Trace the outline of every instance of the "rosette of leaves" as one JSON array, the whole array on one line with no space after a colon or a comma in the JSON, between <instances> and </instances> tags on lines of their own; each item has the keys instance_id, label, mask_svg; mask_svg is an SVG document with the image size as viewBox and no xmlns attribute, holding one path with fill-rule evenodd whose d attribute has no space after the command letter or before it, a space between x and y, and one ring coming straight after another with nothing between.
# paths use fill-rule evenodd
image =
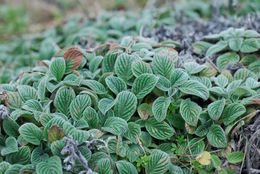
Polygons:
<instances>
[{"instance_id":1,"label":"rosette of leaves","mask_svg":"<svg viewBox=\"0 0 260 174\"><path fill-rule=\"evenodd\" d=\"M229 68L237 64L242 64L250 70L254 72L259 76L260 68L259 70L260 61L256 58L259 57L260 43L260 35L257 31L253 30L246 30L242 28L240 29L230 28L224 31L223 31L218 34L209 35L204 37L204 39L193 44L193 51L197 54L204 56L210 56L208 57L216 56L216 63L217 67L221 70Z\"/></svg>"},{"instance_id":2,"label":"rosette of leaves","mask_svg":"<svg viewBox=\"0 0 260 174\"><path fill-rule=\"evenodd\" d=\"M258 76L248 69L241 69L233 75L225 73L210 77L203 75L204 66L193 62L184 63L183 68L176 68L178 57L176 50L163 47L146 40L138 40L128 37L115 47L106 49L98 48L92 52L82 52L73 56L62 55L46 61L44 65L35 67L33 72L24 74L14 83L1 85L4 106L8 108L9 114L1 120L0 151L3 160L0 164L6 173L14 171L31 173L36 172L40 174L47 173L78 173L86 171L86 165L93 171L99 173L144 173L155 174L185 172L186 165L190 166L202 152L216 148L223 151L228 146L230 132L256 110L253 100L259 100L259 87ZM72 138L77 146L77 156L66 156L67 152L60 154L66 145L66 137ZM96 144L84 146L88 142L99 142L104 142L102 146ZM213 168L204 168L205 172L212 172ZM177 144L172 151L173 142ZM181 134L184 138L178 139ZM65 163L68 167L62 167Z\"/></svg>"}]
</instances>

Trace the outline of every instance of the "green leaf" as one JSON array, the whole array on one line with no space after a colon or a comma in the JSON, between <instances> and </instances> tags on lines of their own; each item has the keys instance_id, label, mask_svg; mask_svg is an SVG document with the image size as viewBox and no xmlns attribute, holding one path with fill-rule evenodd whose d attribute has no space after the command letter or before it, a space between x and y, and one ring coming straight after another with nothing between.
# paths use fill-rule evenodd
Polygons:
<instances>
[{"instance_id":1,"label":"green leaf","mask_svg":"<svg viewBox=\"0 0 260 174\"><path fill-rule=\"evenodd\" d=\"M168 108L171 102L171 99L167 97L162 97L164 96L157 98L153 103L152 107L152 111L156 120L159 122L163 121L166 117Z\"/></svg>"},{"instance_id":2,"label":"green leaf","mask_svg":"<svg viewBox=\"0 0 260 174\"><path fill-rule=\"evenodd\" d=\"M32 123L26 123L22 125L19 129L19 133L20 133L24 140L30 143L35 145L39 145L41 140L42 140L43 134L42 135L42 130Z\"/></svg>"},{"instance_id":3,"label":"green leaf","mask_svg":"<svg viewBox=\"0 0 260 174\"><path fill-rule=\"evenodd\" d=\"M158 74L167 78L169 78L174 68L174 61L173 57L165 55L164 54L162 50L161 52L160 52L156 54L155 55L153 59L152 64L151 64L153 72L156 74Z\"/></svg>"},{"instance_id":4,"label":"green leaf","mask_svg":"<svg viewBox=\"0 0 260 174\"><path fill-rule=\"evenodd\" d=\"M222 115L223 115L223 120L225 125L229 125L230 124L246 112L246 109L242 104L238 103L234 103L230 104L226 107L225 108Z\"/></svg>"},{"instance_id":5,"label":"green leaf","mask_svg":"<svg viewBox=\"0 0 260 174\"><path fill-rule=\"evenodd\" d=\"M205 65L201 65L195 62L186 62L188 63L184 63L184 67L189 74L196 74L200 72L207 67Z\"/></svg>"},{"instance_id":6,"label":"green leaf","mask_svg":"<svg viewBox=\"0 0 260 174\"><path fill-rule=\"evenodd\" d=\"M221 166L222 162L217 155L211 154L211 158L213 165L217 170L221 169Z\"/></svg>"},{"instance_id":7,"label":"green leaf","mask_svg":"<svg viewBox=\"0 0 260 174\"><path fill-rule=\"evenodd\" d=\"M121 52L117 50L111 50L107 52L103 60L102 64L102 68L104 72L113 72L114 70L114 66L119 53Z\"/></svg>"},{"instance_id":8,"label":"green leaf","mask_svg":"<svg viewBox=\"0 0 260 174\"><path fill-rule=\"evenodd\" d=\"M37 99L37 93L36 89L30 86L24 85L19 85L17 88L20 95L23 101L26 101L32 99Z\"/></svg>"},{"instance_id":9,"label":"green leaf","mask_svg":"<svg viewBox=\"0 0 260 174\"><path fill-rule=\"evenodd\" d=\"M83 115L83 111L89 106L91 105L91 100L90 96L85 94L80 94L82 95L75 96L77 97L73 99L70 105L70 113L71 117L75 120L79 120L81 119Z\"/></svg>"},{"instance_id":10,"label":"green leaf","mask_svg":"<svg viewBox=\"0 0 260 174\"><path fill-rule=\"evenodd\" d=\"M199 82L194 80L188 80L190 81L186 81L179 87L180 91L186 94L194 95L201 98L205 100L207 100L209 96L209 92L206 86Z\"/></svg>"},{"instance_id":11,"label":"green leaf","mask_svg":"<svg viewBox=\"0 0 260 174\"><path fill-rule=\"evenodd\" d=\"M19 164L14 164L12 165L6 170L4 174L15 174L20 173L21 168L22 170L23 165Z\"/></svg>"},{"instance_id":12,"label":"green leaf","mask_svg":"<svg viewBox=\"0 0 260 174\"><path fill-rule=\"evenodd\" d=\"M216 84L217 85L220 87L225 88L227 86L228 82L228 78L222 74L221 74L215 78L214 77L214 81Z\"/></svg>"},{"instance_id":13,"label":"green leaf","mask_svg":"<svg viewBox=\"0 0 260 174\"><path fill-rule=\"evenodd\" d=\"M140 137L141 133L141 129L139 125L133 122L129 122L128 125L128 129L124 136L128 139L134 143L136 143L138 138Z\"/></svg>"},{"instance_id":14,"label":"green leaf","mask_svg":"<svg viewBox=\"0 0 260 174\"><path fill-rule=\"evenodd\" d=\"M98 173L101 174L113 174L113 169L112 171L111 163L109 159L110 158L104 158L99 160L98 161L98 165L97 163L98 167Z\"/></svg>"},{"instance_id":15,"label":"green leaf","mask_svg":"<svg viewBox=\"0 0 260 174\"><path fill-rule=\"evenodd\" d=\"M31 163L35 165L36 165L41 162L47 161L49 159L49 155L47 153L43 153L45 152L39 147L37 147L32 151L31 158Z\"/></svg>"},{"instance_id":16,"label":"green leaf","mask_svg":"<svg viewBox=\"0 0 260 174\"><path fill-rule=\"evenodd\" d=\"M146 103L143 103L139 105L137 111L141 119L145 120L148 119L149 116L154 114L152 112L152 107L151 105Z\"/></svg>"},{"instance_id":17,"label":"green leaf","mask_svg":"<svg viewBox=\"0 0 260 174\"><path fill-rule=\"evenodd\" d=\"M198 121L199 117L200 113L201 115L202 109L198 104L194 102L189 99L185 99L187 100L182 100L181 104L180 105L180 113L182 117L185 121L186 122L190 125L193 126L197 126Z\"/></svg>"},{"instance_id":18,"label":"green leaf","mask_svg":"<svg viewBox=\"0 0 260 174\"><path fill-rule=\"evenodd\" d=\"M124 160L121 160L116 162L116 166L118 170L119 174L138 174L137 170L133 164L129 162Z\"/></svg>"},{"instance_id":19,"label":"green leaf","mask_svg":"<svg viewBox=\"0 0 260 174\"><path fill-rule=\"evenodd\" d=\"M13 109L17 109L21 108L22 104L22 101L20 95L16 92L8 92L7 95L6 104L9 108Z\"/></svg>"},{"instance_id":20,"label":"green leaf","mask_svg":"<svg viewBox=\"0 0 260 174\"><path fill-rule=\"evenodd\" d=\"M234 64L238 62L239 62L240 58L238 54L234 53L230 52L232 53L227 53L223 54L218 57L217 58L216 64L218 68L223 69L227 68L230 64Z\"/></svg>"},{"instance_id":21,"label":"green leaf","mask_svg":"<svg viewBox=\"0 0 260 174\"><path fill-rule=\"evenodd\" d=\"M214 120L218 120L220 117L224 109L225 105L225 99L220 99L222 100L218 100L208 105L208 113L210 117Z\"/></svg>"},{"instance_id":22,"label":"green leaf","mask_svg":"<svg viewBox=\"0 0 260 174\"><path fill-rule=\"evenodd\" d=\"M169 166L169 173L172 174L184 174L182 168L178 166L171 164Z\"/></svg>"},{"instance_id":23,"label":"green leaf","mask_svg":"<svg viewBox=\"0 0 260 174\"><path fill-rule=\"evenodd\" d=\"M27 146L22 146L17 152L13 153L10 154L6 156L6 161L12 164L18 163L19 164L24 164L24 165L29 163L30 161L30 148Z\"/></svg>"},{"instance_id":24,"label":"green leaf","mask_svg":"<svg viewBox=\"0 0 260 174\"><path fill-rule=\"evenodd\" d=\"M18 128L19 130L19 125L13 120L9 118L8 119L4 119L2 125L3 125L3 129L7 135L15 137L18 137L19 135Z\"/></svg>"},{"instance_id":25,"label":"green leaf","mask_svg":"<svg viewBox=\"0 0 260 174\"><path fill-rule=\"evenodd\" d=\"M114 65L116 75L126 81L127 81L132 78L133 74L132 72L131 65L133 61L133 57L125 53L123 53L119 55L115 63L115 67Z\"/></svg>"},{"instance_id":26,"label":"green leaf","mask_svg":"<svg viewBox=\"0 0 260 174\"><path fill-rule=\"evenodd\" d=\"M70 108L70 105L73 100L75 97L75 93L73 89L69 87L64 87L66 86L62 87L57 91L54 101L54 106L56 107L57 111L62 113L66 115L67 116L69 116L70 110L69 112Z\"/></svg>"},{"instance_id":27,"label":"green leaf","mask_svg":"<svg viewBox=\"0 0 260 174\"><path fill-rule=\"evenodd\" d=\"M105 115L115 104L115 101L112 99L106 98L102 98L98 103L98 107L101 112L101 113Z\"/></svg>"},{"instance_id":28,"label":"green leaf","mask_svg":"<svg viewBox=\"0 0 260 174\"><path fill-rule=\"evenodd\" d=\"M95 80L84 80L80 83L85 86L86 86L95 92L95 93L100 94L106 94L107 92L107 91L104 85L101 83Z\"/></svg>"},{"instance_id":29,"label":"green leaf","mask_svg":"<svg viewBox=\"0 0 260 174\"><path fill-rule=\"evenodd\" d=\"M206 56L211 56L221 51L222 51L227 48L228 44L226 41L219 41L217 44L213 45L210 47L209 48L206 53Z\"/></svg>"},{"instance_id":30,"label":"green leaf","mask_svg":"<svg viewBox=\"0 0 260 174\"><path fill-rule=\"evenodd\" d=\"M150 160L149 160L147 165L145 169L146 173L147 174L163 174L167 172L169 168L170 160L169 155L166 153L162 151L158 150L153 150L150 156Z\"/></svg>"},{"instance_id":31,"label":"green leaf","mask_svg":"<svg viewBox=\"0 0 260 174\"><path fill-rule=\"evenodd\" d=\"M123 79L122 79L118 77L112 76L108 76L105 80L106 84L111 91L115 94L117 94L127 89L127 86Z\"/></svg>"},{"instance_id":32,"label":"green leaf","mask_svg":"<svg viewBox=\"0 0 260 174\"><path fill-rule=\"evenodd\" d=\"M145 61L139 60L137 60L133 62L132 65L132 71L135 77L137 77L143 74L148 73L152 73L152 70L149 64L144 62Z\"/></svg>"},{"instance_id":33,"label":"green leaf","mask_svg":"<svg viewBox=\"0 0 260 174\"><path fill-rule=\"evenodd\" d=\"M118 94L116 99L116 103L114 107L114 110L115 116L120 117L126 120L129 120L134 113L136 112L137 104L137 100L136 96L132 93L128 91L123 91Z\"/></svg>"},{"instance_id":34,"label":"green leaf","mask_svg":"<svg viewBox=\"0 0 260 174\"><path fill-rule=\"evenodd\" d=\"M164 122L159 122L155 119L153 118L148 119L145 123L145 126L149 134L153 137L160 140L164 140L169 138L173 136L174 132L174 129L167 124L167 123L163 121Z\"/></svg>"},{"instance_id":35,"label":"green leaf","mask_svg":"<svg viewBox=\"0 0 260 174\"><path fill-rule=\"evenodd\" d=\"M61 159L57 156L52 156L54 157L49 158L47 161L38 163L36 166L36 170L37 174L45 174L49 173L56 174L60 174L64 173L62 171Z\"/></svg>"},{"instance_id":36,"label":"green leaf","mask_svg":"<svg viewBox=\"0 0 260 174\"><path fill-rule=\"evenodd\" d=\"M91 107L87 107L84 111L83 113L83 117L87 120L90 127L97 127L99 123L98 112L97 114L96 110Z\"/></svg>"},{"instance_id":37,"label":"green leaf","mask_svg":"<svg viewBox=\"0 0 260 174\"><path fill-rule=\"evenodd\" d=\"M244 39L242 38L237 38L239 37L235 38L229 39L228 43L231 50L235 51L239 51L241 49L243 42Z\"/></svg>"},{"instance_id":38,"label":"green leaf","mask_svg":"<svg viewBox=\"0 0 260 174\"><path fill-rule=\"evenodd\" d=\"M128 124L127 123L124 119L117 117L109 117L105 122L102 128L105 131L115 135L122 135L126 132L128 128Z\"/></svg>"},{"instance_id":39,"label":"green leaf","mask_svg":"<svg viewBox=\"0 0 260 174\"><path fill-rule=\"evenodd\" d=\"M167 90L168 92L171 87L171 83L170 80L169 80L163 76L159 75L158 74L159 78L159 79L156 85L157 88L161 90L166 92Z\"/></svg>"},{"instance_id":40,"label":"green leaf","mask_svg":"<svg viewBox=\"0 0 260 174\"><path fill-rule=\"evenodd\" d=\"M207 138L209 143L213 146L217 148L225 148L227 145L227 139L225 133L221 127L222 126L217 125L213 125L209 128L209 132L207 134Z\"/></svg>"},{"instance_id":41,"label":"green leaf","mask_svg":"<svg viewBox=\"0 0 260 174\"><path fill-rule=\"evenodd\" d=\"M244 153L242 152L236 151L238 152L234 152L230 153L227 155L227 159L229 163L236 164L242 162L244 158Z\"/></svg>"},{"instance_id":42,"label":"green leaf","mask_svg":"<svg viewBox=\"0 0 260 174\"><path fill-rule=\"evenodd\" d=\"M60 81L64 75L66 70L66 64L64 59L62 58L57 58L53 59L53 60L50 65L50 71L53 76L58 80L56 81Z\"/></svg>"},{"instance_id":43,"label":"green leaf","mask_svg":"<svg viewBox=\"0 0 260 174\"><path fill-rule=\"evenodd\" d=\"M133 93L137 95L135 96L139 99L143 98L153 90L156 85L158 81L158 77L152 74L143 74L139 76L135 79L135 80L133 84L132 89Z\"/></svg>"},{"instance_id":44,"label":"green leaf","mask_svg":"<svg viewBox=\"0 0 260 174\"><path fill-rule=\"evenodd\" d=\"M243 53L250 53L258 51L260 47L259 42L259 37L258 39L256 38L248 38L250 39L245 39L241 47L240 51Z\"/></svg>"},{"instance_id":45,"label":"green leaf","mask_svg":"<svg viewBox=\"0 0 260 174\"><path fill-rule=\"evenodd\" d=\"M0 163L0 172L1 174L5 174L5 171L12 165L7 162L3 161L1 162Z\"/></svg>"},{"instance_id":46,"label":"green leaf","mask_svg":"<svg viewBox=\"0 0 260 174\"><path fill-rule=\"evenodd\" d=\"M1 147L1 154L2 156L6 156L7 155L18 151L18 147L16 139L13 137L12 136L8 137L5 141L5 145L2 149Z\"/></svg>"},{"instance_id":47,"label":"green leaf","mask_svg":"<svg viewBox=\"0 0 260 174\"><path fill-rule=\"evenodd\" d=\"M175 87L182 85L184 82L188 80L189 76L183 69L178 68L174 70L171 74L170 78L171 84Z\"/></svg>"},{"instance_id":48,"label":"green leaf","mask_svg":"<svg viewBox=\"0 0 260 174\"><path fill-rule=\"evenodd\" d=\"M31 112L38 111L40 112L43 111L42 105L41 104L38 100L32 99L31 100L27 100L22 107L24 110L31 111Z\"/></svg>"}]
</instances>

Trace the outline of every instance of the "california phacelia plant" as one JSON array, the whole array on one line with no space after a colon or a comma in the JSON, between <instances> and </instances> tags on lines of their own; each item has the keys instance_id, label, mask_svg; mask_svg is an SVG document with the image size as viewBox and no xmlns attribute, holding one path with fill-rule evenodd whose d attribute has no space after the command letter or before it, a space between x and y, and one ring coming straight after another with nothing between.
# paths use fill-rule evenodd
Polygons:
<instances>
[{"instance_id":1,"label":"california phacelia plant","mask_svg":"<svg viewBox=\"0 0 260 174\"><path fill-rule=\"evenodd\" d=\"M107 44L88 52L78 47L73 47L59 52L50 60L43 61L29 72L24 73L13 83L1 85L0 125L1 123L0 142L1 159L0 166L0 173L8 174L15 173L35 173L40 174L53 173L57 174L66 173L133 174L142 173L151 174L176 173L181 174L193 172L206 173L235 173L229 166L244 160L244 153L233 148L230 138L239 127L257 114L257 102L259 105L259 76L252 71L244 67L234 72L219 72L215 75L207 74L208 64L199 64L193 61L180 64L177 51L170 47L146 39L125 37L120 44ZM223 168L220 158L228 161Z\"/></svg>"}]
</instances>

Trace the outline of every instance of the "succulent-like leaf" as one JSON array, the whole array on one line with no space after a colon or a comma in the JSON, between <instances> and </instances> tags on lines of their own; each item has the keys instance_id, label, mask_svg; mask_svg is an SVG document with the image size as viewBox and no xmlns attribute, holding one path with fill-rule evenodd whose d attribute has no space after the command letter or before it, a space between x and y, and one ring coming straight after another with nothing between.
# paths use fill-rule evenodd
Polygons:
<instances>
[{"instance_id":1,"label":"succulent-like leaf","mask_svg":"<svg viewBox=\"0 0 260 174\"><path fill-rule=\"evenodd\" d=\"M209 128L209 132L207 134L207 138L209 143L213 146L219 148L225 148L227 145L227 139L225 133L222 128L218 125L213 125Z\"/></svg>"},{"instance_id":2,"label":"succulent-like leaf","mask_svg":"<svg viewBox=\"0 0 260 174\"><path fill-rule=\"evenodd\" d=\"M132 90L135 95L136 93L136 97L139 99L143 98L153 90L156 85L158 81L158 77L152 74L143 74L139 76L138 76L135 80L133 84Z\"/></svg>"},{"instance_id":3,"label":"succulent-like leaf","mask_svg":"<svg viewBox=\"0 0 260 174\"><path fill-rule=\"evenodd\" d=\"M51 63L50 67L50 71L53 76L59 81L61 80L64 75L66 70L66 66L65 61L63 58L55 58Z\"/></svg>"},{"instance_id":4,"label":"succulent-like leaf","mask_svg":"<svg viewBox=\"0 0 260 174\"><path fill-rule=\"evenodd\" d=\"M116 103L114 107L115 116L120 117L126 120L129 120L134 113L136 112L137 104L137 100L136 96L132 93L128 91L123 91L118 94L116 99Z\"/></svg>"},{"instance_id":5,"label":"succulent-like leaf","mask_svg":"<svg viewBox=\"0 0 260 174\"><path fill-rule=\"evenodd\" d=\"M220 99L222 100L218 100L208 105L208 113L210 117L214 120L218 120L220 117L224 109L225 105L225 99Z\"/></svg>"},{"instance_id":6,"label":"succulent-like leaf","mask_svg":"<svg viewBox=\"0 0 260 174\"><path fill-rule=\"evenodd\" d=\"M168 108L171 102L171 99L166 97L160 97L158 98L153 102L152 111L156 120L159 122L163 121L166 117Z\"/></svg>"},{"instance_id":7,"label":"succulent-like leaf","mask_svg":"<svg viewBox=\"0 0 260 174\"><path fill-rule=\"evenodd\" d=\"M202 109L198 104L194 102L189 99L185 99L187 100L183 100L180 105L180 113L182 117L185 121L186 122L190 125L195 126L197 126L198 121L199 117L200 113L201 115Z\"/></svg>"},{"instance_id":8,"label":"succulent-like leaf","mask_svg":"<svg viewBox=\"0 0 260 174\"><path fill-rule=\"evenodd\" d=\"M41 140L42 140L43 134L42 135L42 130L38 127L32 123L27 123L23 124L19 129L19 132L24 139L25 140L30 143L35 145L39 145Z\"/></svg>"},{"instance_id":9,"label":"succulent-like leaf","mask_svg":"<svg viewBox=\"0 0 260 174\"><path fill-rule=\"evenodd\" d=\"M160 140L164 140L169 138L173 136L174 132L174 129L167 124L167 123L163 121L164 122L159 122L155 119L153 118L148 119L145 123L145 126L150 135L155 138Z\"/></svg>"},{"instance_id":10,"label":"succulent-like leaf","mask_svg":"<svg viewBox=\"0 0 260 174\"><path fill-rule=\"evenodd\" d=\"M150 160L149 160L145 170L147 174L164 174L169 169L170 159L168 154L162 151L158 150L153 150L150 156Z\"/></svg>"}]
</instances>

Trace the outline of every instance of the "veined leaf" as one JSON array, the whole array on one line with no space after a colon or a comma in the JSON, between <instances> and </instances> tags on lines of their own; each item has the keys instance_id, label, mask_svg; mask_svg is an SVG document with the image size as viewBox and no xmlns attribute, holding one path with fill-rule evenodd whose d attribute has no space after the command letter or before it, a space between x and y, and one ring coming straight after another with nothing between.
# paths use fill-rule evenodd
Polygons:
<instances>
[{"instance_id":1,"label":"veined leaf","mask_svg":"<svg viewBox=\"0 0 260 174\"><path fill-rule=\"evenodd\" d=\"M228 43L231 50L235 51L239 51L240 50L243 43L243 40L245 39L241 38L231 38L233 39L229 39Z\"/></svg>"},{"instance_id":2,"label":"veined leaf","mask_svg":"<svg viewBox=\"0 0 260 174\"><path fill-rule=\"evenodd\" d=\"M111 91L116 94L121 93L119 92L123 91L127 89L127 86L125 82L121 78L113 76L108 76L105 80L106 84Z\"/></svg>"},{"instance_id":3,"label":"veined leaf","mask_svg":"<svg viewBox=\"0 0 260 174\"><path fill-rule=\"evenodd\" d=\"M35 145L39 145L41 140L42 140L43 136L42 130L32 123L27 123L23 124L19 129L19 132L24 139L25 140L30 143Z\"/></svg>"},{"instance_id":4,"label":"veined leaf","mask_svg":"<svg viewBox=\"0 0 260 174\"><path fill-rule=\"evenodd\" d=\"M19 164L24 164L24 165L29 163L30 161L30 156L31 156L30 152L30 148L27 146L23 146L21 147L20 147L18 151L14 153L12 153L6 156L6 161L12 164L18 163Z\"/></svg>"},{"instance_id":5,"label":"veined leaf","mask_svg":"<svg viewBox=\"0 0 260 174\"><path fill-rule=\"evenodd\" d=\"M141 129L139 125L133 122L129 122L128 125L128 129L124 136L131 141L135 143L137 142L137 140L141 134Z\"/></svg>"},{"instance_id":6,"label":"veined leaf","mask_svg":"<svg viewBox=\"0 0 260 174\"><path fill-rule=\"evenodd\" d=\"M200 72L207 67L205 65L201 65L195 62L188 62L184 64L184 67L189 74L196 74Z\"/></svg>"},{"instance_id":7,"label":"veined leaf","mask_svg":"<svg viewBox=\"0 0 260 174\"><path fill-rule=\"evenodd\" d=\"M26 101L32 99L37 99L37 93L36 89L30 86L26 85L19 85L17 88L20 95L23 101Z\"/></svg>"},{"instance_id":8,"label":"veined leaf","mask_svg":"<svg viewBox=\"0 0 260 174\"><path fill-rule=\"evenodd\" d=\"M220 99L222 100L218 100L208 105L208 113L210 117L214 120L218 120L220 117L224 109L225 105L225 99Z\"/></svg>"},{"instance_id":9,"label":"veined leaf","mask_svg":"<svg viewBox=\"0 0 260 174\"><path fill-rule=\"evenodd\" d=\"M113 172L110 160L109 158L103 158L99 160L98 161L98 173L101 174L113 174Z\"/></svg>"},{"instance_id":10,"label":"veined leaf","mask_svg":"<svg viewBox=\"0 0 260 174\"><path fill-rule=\"evenodd\" d=\"M155 138L160 140L164 140L169 138L173 136L174 132L174 129L171 127L165 122L159 122L155 119L153 118L148 119L145 123L145 126L150 135Z\"/></svg>"},{"instance_id":11,"label":"veined leaf","mask_svg":"<svg viewBox=\"0 0 260 174\"><path fill-rule=\"evenodd\" d=\"M210 128L208 133L207 134L207 138L209 143L213 146L219 148L225 148L227 145L227 140L224 130L218 125L212 125Z\"/></svg>"},{"instance_id":12,"label":"veined leaf","mask_svg":"<svg viewBox=\"0 0 260 174\"><path fill-rule=\"evenodd\" d=\"M116 99L116 103L114 107L114 111L116 116L122 118L126 120L129 120L134 113L136 112L137 104L137 100L136 96L132 93L128 91L123 91L118 94Z\"/></svg>"},{"instance_id":13,"label":"veined leaf","mask_svg":"<svg viewBox=\"0 0 260 174\"><path fill-rule=\"evenodd\" d=\"M137 77L145 73L152 73L152 70L149 64L144 62L145 61L139 60L137 60L133 62L132 65L132 71L135 77Z\"/></svg>"},{"instance_id":14,"label":"veined leaf","mask_svg":"<svg viewBox=\"0 0 260 174\"><path fill-rule=\"evenodd\" d=\"M58 111L66 115L67 116L69 115L70 105L73 100L75 97L75 93L73 89L69 87L62 87L57 91L54 101L54 106L56 107L57 111Z\"/></svg>"},{"instance_id":15,"label":"veined leaf","mask_svg":"<svg viewBox=\"0 0 260 174\"><path fill-rule=\"evenodd\" d=\"M244 158L244 153L242 152L236 151L238 152L234 152L230 153L227 155L227 159L229 163L236 164L242 162Z\"/></svg>"},{"instance_id":16,"label":"veined leaf","mask_svg":"<svg viewBox=\"0 0 260 174\"><path fill-rule=\"evenodd\" d=\"M260 44L259 40L260 40L259 38L247 38L249 39L245 39L241 47L240 51L243 53L250 53L258 51L260 47L259 42Z\"/></svg>"},{"instance_id":17,"label":"veined leaf","mask_svg":"<svg viewBox=\"0 0 260 174\"><path fill-rule=\"evenodd\" d=\"M189 99L185 99L187 100L183 100L180 105L180 113L182 117L185 121L186 122L190 125L193 126L197 126L198 121L199 117L200 113L201 115L202 109L197 103L193 102Z\"/></svg>"},{"instance_id":18,"label":"veined leaf","mask_svg":"<svg viewBox=\"0 0 260 174\"><path fill-rule=\"evenodd\" d=\"M224 110L222 116L223 114L223 120L225 125L229 125L230 124L246 112L246 108L241 104L237 103L233 103L228 105L227 106Z\"/></svg>"},{"instance_id":19,"label":"veined leaf","mask_svg":"<svg viewBox=\"0 0 260 174\"><path fill-rule=\"evenodd\" d=\"M75 96L77 97L73 99L70 105L70 113L71 117L75 120L78 120L82 118L84 109L91 105L91 100L90 96L85 94L80 94L82 95Z\"/></svg>"},{"instance_id":20,"label":"veined leaf","mask_svg":"<svg viewBox=\"0 0 260 174\"><path fill-rule=\"evenodd\" d=\"M209 48L206 53L206 56L211 56L221 51L222 51L227 48L228 44L226 41L219 41L217 44L213 45L210 47Z\"/></svg>"},{"instance_id":21,"label":"veined leaf","mask_svg":"<svg viewBox=\"0 0 260 174\"><path fill-rule=\"evenodd\" d=\"M164 96L157 98L153 103L152 107L152 111L156 120L159 122L163 121L166 117L168 108L171 102L171 99L166 97L162 97Z\"/></svg>"},{"instance_id":22,"label":"veined leaf","mask_svg":"<svg viewBox=\"0 0 260 174\"><path fill-rule=\"evenodd\" d=\"M180 91L186 94L194 95L201 98L205 100L207 100L209 96L209 92L206 86L201 83L197 81L191 80L185 82L179 87Z\"/></svg>"},{"instance_id":23,"label":"veined leaf","mask_svg":"<svg viewBox=\"0 0 260 174\"><path fill-rule=\"evenodd\" d=\"M240 58L238 54L234 53L226 53L221 55L217 58L217 62L216 63L218 68L223 69L224 69L228 67L228 65L237 63L238 61L239 63Z\"/></svg>"},{"instance_id":24,"label":"veined leaf","mask_svg":"<svg viewBox=\"0 0 260 174\"><path fill-rule=\"evenodd\" d=\"M80 83L85 86L86 86L98 94L106 94L107 92L107 91L103 84L95 80L84 80Z\"/></svg>"},{"instance_id":25,"label":"veined leaf","mask_svg":"<svg viewBox=\"0 0 260 174\"><path fill-rule=\"evenodd\" d=\"M143 98L153 90L156 85L158 81L158 77L152 74L143 74L139 76L138 76L135 80L133 84L132 90L135 95L136 93L136 97L139 99Z\"/></svg>"},{"instance_id":26,"label":"veined leaf","mask_svg":"<svg viewBox=\"0 0 260 174\"><path fill-rule=\"evenodd\" d=\"M115 73L121 78L126 81L127 81L132 78L133 74L132 72L131 65L133 61L133 57L125 53L123 53L119 55L115 63L114 69L115 67Z\"/></svg>"},{"instance_id":27,"label":"veined leaf","mask_svg":"<svg viewBox=\"0 0 260 174\"><path fill-rule=\"evenodd\" d=\"M156 54L155 55L153 59L152 64L151 64L153 72L156 74L162 75L163 76L167 78L169 78L174 68L174 58L166 55L165 56L162 50L161 52L160 52Z\"/></svg>"},{"instance_id":28,"label":"veined leaf","mask_svg":"<svg viewBox=\"0 0 260 174\"><path fill-rule=\"evenodd\" d=\"M158 150L153 150L150 156L150 160L149 160L147 165L145 169L146 173L149 174L164 174L169 169L170 159L168 154L162 151Z\"/></svg>"},{"instance_id":29,"label":"veined leaf","mask_svg":"<svg viewBox=\"0 0 260 174\"><path fill-rule=\"evenodd\" d=\"M138 174L137 170L133 164L129 162L124 160L121 160L116 162L116 166L118 170L119 174Z\"/></svg>"},{"instance_id":30,"label":"veined leaf","mask_svg":"<svg viewBox=\"0 0 260 174\"><path fill-rule=\"evenodd\" d=\"M5 146L1 148L1 154L2 156L6 156L7 155L18 151L18 147L16 139L13 137L12 136L8 137L5 141Z\"/></svg>"},{"instance_id":31,"label":"veined leaf","mask_svg":"<svg viewBox=\"0 0 260 174\"><path fill-rule=\"evenodd\" d=\"M102 98L98 103L98 107L102 114L106 114L115 104L115 100L107 98Z\"/></svg>"},{"instance_id":32,"label":"veined leaf","mask_svg":"<svg viewBox=\"0 0 260 174\"><path fill-rule=\"evenodd\" d=\"M55 58L51 63L50 67L50 71L53 76L59 81L61 80L65 73L66 69L66 64L64 59L62 58Z\"/></svg>"},{"instance_id":33,"label":"veined leaf","mask_svg":"<svg viewBox=\"0 0 260 174\"><path fill-rule=\"evenodd\" d=\"M122 135L127 131L128 127L127 123L124 119L117 117L109 117L104 124L102 128L105 131L115 135Z\"/></svg>"},{"instance_id":34,"label":"veined leaf","mask_svg":"<svg viewBox=\"0 0 260 174\"><path fill-rule=\"evenodd\" d=\"M170 80L172 85L176 87L177 86L179 86L186 82L188 80L189 76L183 69L178 68L176 69L171 73Z\"/></svg>"},{"instance_id":35,"label":"veined leaf","mask_svg":"<svg viewBox=\"0 0 260 174\"><path fill-rule=\"evenodd\" d=\"M56 174L60 174L64 173L62 171L61 159L57 156L52 156L54 157L49 158L47 161L38 163L36 166L36 170L37 174L42 174L51 173Z\"/></svg>"},{"instance_id":36,"label":"veined leaf","mask_svg":"<svg viewBox=\"0 0 260 174\"><path fill-rule=\"evenodd\" d=\"M31 158L31 163L35 165L36 165L41 162L47 161L49 159L49 155L47 153L43 153L45 152L39 147L37 147L32 151Z\"/></svg>"}]
</instances>

